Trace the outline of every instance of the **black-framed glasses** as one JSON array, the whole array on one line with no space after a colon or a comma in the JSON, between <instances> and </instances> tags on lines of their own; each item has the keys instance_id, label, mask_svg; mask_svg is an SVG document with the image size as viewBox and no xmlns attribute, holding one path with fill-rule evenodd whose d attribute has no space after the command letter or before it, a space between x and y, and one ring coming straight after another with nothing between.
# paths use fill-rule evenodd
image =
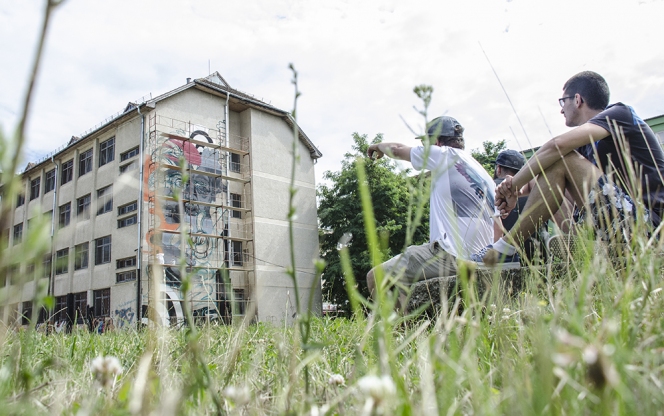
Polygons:
<instances>
[{"instance_id":1,"label":"black-framed glasses","mask_svg":"<svg viewBox=\"0 0 664 416\"><path fill-rule=\"evenodd\" d=\"M559 98L558 101L561 107L565 106L564 105L565 100L570 98L574 98L576 96L564 96L566 97Z\"/></svg>"}]
</instances>

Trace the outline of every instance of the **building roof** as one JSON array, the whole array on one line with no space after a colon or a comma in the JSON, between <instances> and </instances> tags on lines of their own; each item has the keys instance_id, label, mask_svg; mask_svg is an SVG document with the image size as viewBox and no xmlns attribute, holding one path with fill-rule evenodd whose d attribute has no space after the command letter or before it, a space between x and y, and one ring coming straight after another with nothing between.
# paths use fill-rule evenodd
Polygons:
<instances>
[{"instance_id":1,"label":"building roof","mask_svg":"<svg viewBox=\"0 0 664 416\"><path fill-rule=\"evenodd\" d=\"M94 135L123 119L130 117L134 110L140 111L145 108L154 109L158 102L191 88L195 88L206 92L224 95L246 107L256 108L282 118L291 128L297 127L299 138L308 149L312 158L316 159L322 157L322 154L297 124L291 114L241 91L233 89L217 71L205 77L193 80L187 79L187 83L168 92L153 98L144 97L136 102L129 102L121 112L107 118L91 129L79 136L72 136L71 140L65 145L61 146L38 161L28 163L23 173L30 171L68 148L72 145Z\"/></svg>"}]
</instances>

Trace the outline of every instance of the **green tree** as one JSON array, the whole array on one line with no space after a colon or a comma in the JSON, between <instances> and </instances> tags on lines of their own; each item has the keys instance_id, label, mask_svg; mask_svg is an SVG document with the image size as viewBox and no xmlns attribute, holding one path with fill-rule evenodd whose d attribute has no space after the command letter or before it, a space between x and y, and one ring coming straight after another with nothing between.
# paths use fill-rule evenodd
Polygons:
<instances>
[{"instance_id":1,"label":"green tree","mask_svg":"<svg viewBox=\"0 0 664 416\"><path fill-rule=\"evenodd\" d=\"M354 274L361 294L368 296L365 277L371 267L371 262L364 229L364 225L356 171L356 158L365 157L368 144L367 136L354 133L352 151L345 154L341 170L336 172L328 171L323 175L331 184L318 187L319 206L318 211L320 230L321 254L327 265L323 273L323 295L326 300L341 306L347 312L349 308L348 299L337 246L343 235L349 232L352 236L348 249ZM383 253L384 260L401 252L405 246L409 211L408 207L413 198L427 198L426 192L418 191L415 185L416 177L409 177L410 170L398 172L396 162L386 158L365 163L367 180L371 195L377 228L385 245ZM428 241L429 216L427 205L420 225L416 228L412 238L412 244L421 244ZM378 143L382 141L382 135L378 134L371 143Z\"/></svg>"},{"instance_id":2,"label":"green tree","mask_svg":"<svg viewBox=\"0 0 664 416\"><path fill-rule=\"evenodd\" d=\"M495 161L497 157L500 152L506 149L506 140L501 140L495 143L490 141L484 141L482 144L483 149L473 149L470 154L482 165L491 176L493 176L495 169Z\"/></svg>"}]
</instances>

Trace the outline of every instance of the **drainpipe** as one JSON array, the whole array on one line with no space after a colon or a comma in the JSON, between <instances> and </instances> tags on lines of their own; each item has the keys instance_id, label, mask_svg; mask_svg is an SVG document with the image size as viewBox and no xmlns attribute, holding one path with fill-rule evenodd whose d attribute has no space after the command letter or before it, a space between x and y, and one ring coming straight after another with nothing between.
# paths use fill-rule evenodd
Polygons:
<instances>
[{"instance_id":1,"label":"drainpipe","mask_svg":"<svg viewBox=\"0 0 664 416\"><path fill-rule=\"evenodd\" d=\"M141 284L142 276L142 226L143 196L144 154L144 121L145 115L140 112L140 103L137 107L137 111L141 118L140 131L139 154L139 190L138 201L137 226L138 230L137 237L137 283L136 306L137 310L136 314L137 318L137 328L140 328L142 321L142 288Z\"/></svg>"},{"instance_id":2,"label":"drainpipe","mask_svg":"<svg viewBox=\"0 0 664 416\"><path fill-rule=\"evenodd\" d=\"M52 162L55 166L55 185L53 195L52 211L51 226L51 250L50 257L51 257L49 278L48 291L48 295L53 295L54 291L53 284L54 286L54 281L53 276L55 263L54 261L54 248L55 216L56 212L55 210L57 203L58 179L58 167L54 159L54 154L50 157Z\"/></svg>"},{"instance_id":3,"label":"drainpipe","mask_svg":"<svg viewBox=\"0 0 664 416\"><path fill-rule=\"evenodd\" d=\"M228 248L227 252L228 258L228 265L231 266L232 260L231 252L232 250L232 243L228 239L231 235L231 221L230 200L230 181L226 179L226 211L228 224L226 245ZM228 106L230 95L227 91L227 96L224 109L226 141L226 147L230 148L230 128ZM225 174L228 175L231 161L230 152L227 151L225 156L226 158L226 170ZM231 286L231 302L232 300L232 283ZM230 282L230 273L229 275L229 284ZM224 292L226 288L224 284Z\"/></svg>"}]
</instances>

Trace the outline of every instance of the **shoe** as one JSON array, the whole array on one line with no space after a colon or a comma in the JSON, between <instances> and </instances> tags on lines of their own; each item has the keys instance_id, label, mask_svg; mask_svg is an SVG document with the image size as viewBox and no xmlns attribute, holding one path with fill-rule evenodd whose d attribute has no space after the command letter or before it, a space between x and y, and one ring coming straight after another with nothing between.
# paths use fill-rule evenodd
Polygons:
<instances>
[{"instance_id":1,"label":"shoe","mask_svg":"<svg viewBox=\"0 0 664 416\"><path fill-rule=\"evenodd\" d=\"M517 252L512 255L507 255L496 251L491 244L489 245L478 252L470 256L470 260L477 263L479 269L491 269L498 268L503 270L512 269L519 269L521 266L520 258ZM489 261L489 258L496 259L493 261Z\"/></svg>"}]
</instances>

